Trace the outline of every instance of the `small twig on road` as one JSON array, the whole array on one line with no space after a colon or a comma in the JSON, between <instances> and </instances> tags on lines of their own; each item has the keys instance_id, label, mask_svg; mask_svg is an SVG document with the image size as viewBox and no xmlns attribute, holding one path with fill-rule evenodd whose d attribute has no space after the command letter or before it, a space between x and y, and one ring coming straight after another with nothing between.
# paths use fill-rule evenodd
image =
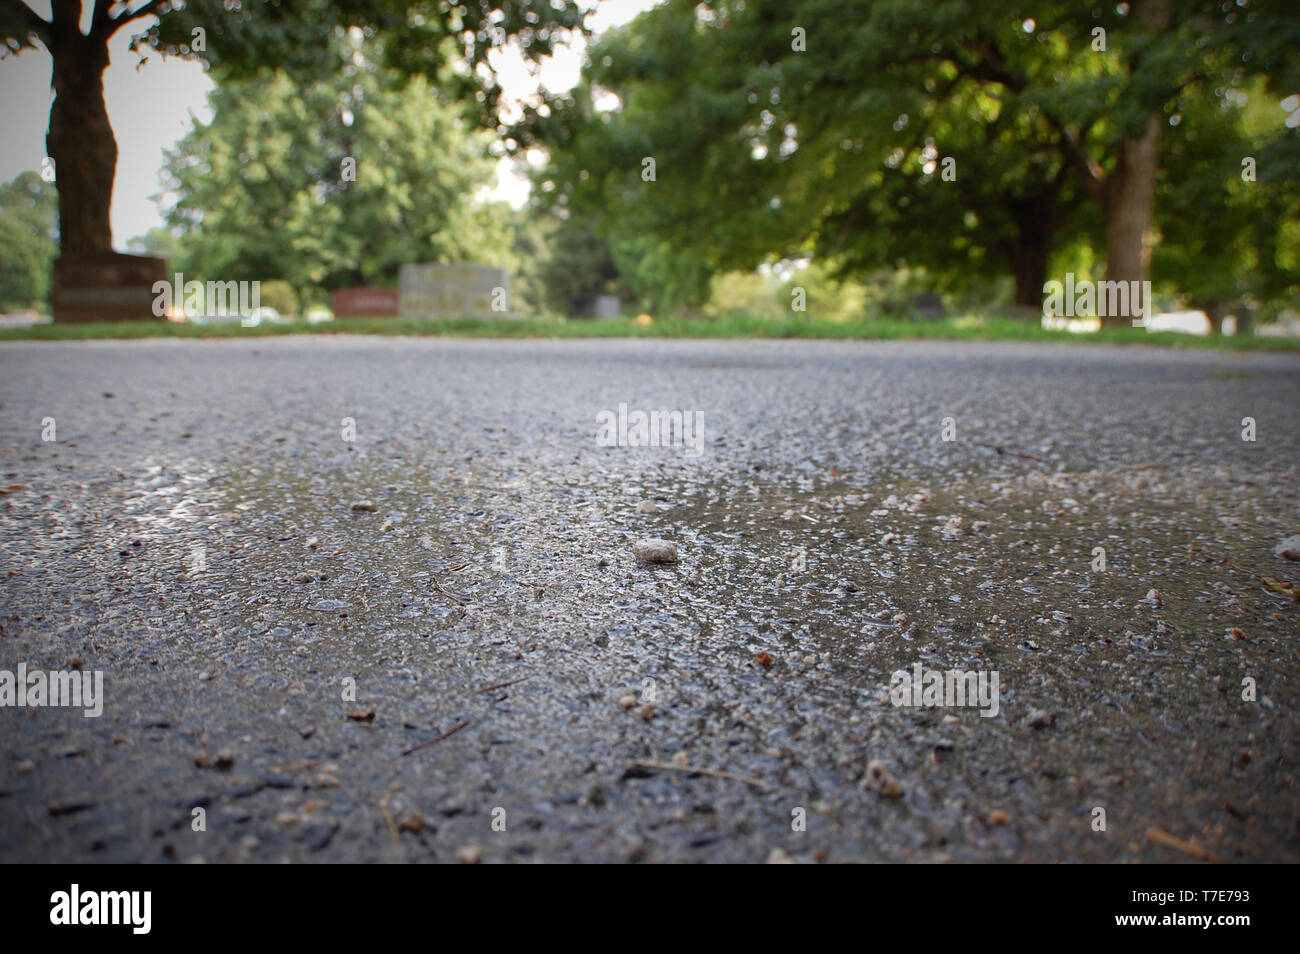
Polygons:
<instances>
[{"instance_id":1,"label":"small twig on road","mask_svg":"<svg viewBox=\"0 0 1300 954\"><path fill-rule=\"evenodd\" d=\"M630 760L629 765L662 771L666 771L684 774L700 774L718 778L740 781L761 789L765 785L761 781L751 778L731 773L694 766L655 762L644 760Z\"/></svg>"},{"instance_id":2,"label":"small twig on road","mask_svg":"<svg viewBox=\"0 0 1300 954\"><path fill-rule=\"evenodd\" d=\"M449 730L434 738L418 744L402 752L403 756L408 755L425 747L441 741L449 737L462 729L468 725L470 721L466 720L458 724Z\"/></svg>"},{"instance_id":3,"label":"small twig on road","mask_svg":"<svg viewBox=\"0 0 1300 954\"><path fill-rule=\"evenodd\" d=\"M991 449L1000 455L1007 454L1019 458L1026 459L1041 463L1050 466L1051 462L1041 457L1016 451L1006 450L1000 446L992 444L977 442L970 442L975 446Z\"/></svg>"},{"instance_id":4,"label":"small twig on road","mask_svg":"<svg viewBox=\"0 0 1300 954\"><path fill-rule=\"evenodd\" d=\"M440 593L453 601L461 605L466 605L472 601L462 594L446 589L437 580L433 580L433 585Z\"/></svg>"},{"instance_id":5,"label":"small twig on road","mask_svg":"<svg viewBox=\"0 0 1300 954\"><path fill-rule=\"evenodd\" d=\"M1217 557L1221 562L1238 571L1254 578L1271 591L1287 594L1300 602L1300 593L1295 589L1295 584L1272 577L1267 577L1246 568L1238 566L1226 557ZM1209 559L1217 559L1202 547L1198 550Z\"/></svg>"},{"instance_id":6,"label":"small twig on road","mask_svg":"<svg viewBox=\"0 0 1300 954\"><path fill-rule=\"evenodd\" d=\"M400 843L397 831L391 816L384 801L378 803L395 846L400 848Z\"/></svg>"},{"instance_id":7,"label":"small twig on road","mask_svg":"<svg viewBox=\"0 0 1300 954\"><path fill-rule=\"evenodd\" d=\"M532 678L532 674L516 679L495 684L476 691L474 694L480 694L501 688L507 687L524 681L528 679Z\"/></svg>"},{"instance_id":8,"label":"small twig on road","mask_svg":"<svg viewBox=\"0 0 1300 954\"><path fill-rule=\"evenodd\" d=\"M1207 850L1197 845L1193 842L1180 839L1158 828L1150 828L1146 834L1147 839L1161 845L1175 849L1199 860L1213 863L1217 863L1215 856Z\"/></svg>"}]
</instances>

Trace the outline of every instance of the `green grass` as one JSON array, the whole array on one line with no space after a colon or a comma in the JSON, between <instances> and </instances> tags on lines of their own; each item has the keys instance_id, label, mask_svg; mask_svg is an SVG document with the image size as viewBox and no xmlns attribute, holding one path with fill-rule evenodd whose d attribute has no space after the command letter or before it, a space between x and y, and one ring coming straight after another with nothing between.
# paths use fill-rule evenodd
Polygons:
<instances>
[{"instance_id":1,"label":"green grass","mask_svg":"<svg viewBox=\"0 0 1300 954\"><path fill-rule=\"evenodd\" d=\"M515 318L348 318L317 324L299 323L242 328L239 324L200 325L154 321L45 325L0 329L0 340L41 340L132 339L150 337L193 338L242 338L292 334L361 334L509 338L600 338L605 337L913 340L923 339L1134 344L1237 350L1300 351L1300 340L1281 338L1195 336L1169 332L1151 333L1135 328L1105 329L1088 335L1042 329L1036 322L993 317L964 316L935 321L913 321L894 319L856 319L843 321L805 316L771 319L738 314L713 319L662 317L650 325L637 325L629 318L602 321L537 317Z\"/></svg>"}]
</instances>

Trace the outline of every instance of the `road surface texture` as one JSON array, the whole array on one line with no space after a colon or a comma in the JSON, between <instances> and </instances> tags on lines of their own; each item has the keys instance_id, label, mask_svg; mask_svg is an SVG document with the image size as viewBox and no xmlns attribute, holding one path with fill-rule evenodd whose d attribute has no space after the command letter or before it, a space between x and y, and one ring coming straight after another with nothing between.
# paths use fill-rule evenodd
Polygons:
<instances>
[{"instance_id":1,"label":"road surface texture","mask_svg":"<svg viewBox=\"0 0 1300 954\"><path fill-rule=\"evenodd\" d=\"M1092 861L1300 861L1298 607L1287 586L1300 572L1272 549L1299 529L1300 363L1295 356L1107 347L941 343L416 340L319 336L260 340L16 343L0 347L0 670L103 674L102 711L14 703L0 710L0 861ZM700 414L700 454L690 447L601 446L597 417L620 407ZM998 679L996 701L890 694L897 671ZM677 564L637 564L632 544L657 536L677 545Z\"/></svg>"}]
</instances>

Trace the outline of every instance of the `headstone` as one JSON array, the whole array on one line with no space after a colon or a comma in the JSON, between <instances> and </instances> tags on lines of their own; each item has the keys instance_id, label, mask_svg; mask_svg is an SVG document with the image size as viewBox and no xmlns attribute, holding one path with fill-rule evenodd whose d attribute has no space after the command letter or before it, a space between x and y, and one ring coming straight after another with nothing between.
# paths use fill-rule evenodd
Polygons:
<instances>
[{"instance_id":1,"label":"headstone","mask_svg":"<svg viewBox=\"0 0 1300 954\"><path fill-rule=\"evenodd\" d=\"M912 312L915 317L925 319L939 319L944 317L945 313L942 298L936 293L922 293L912 296Z\"/></svg>"},{"instance_id":2,"label":"headstone","mask_svg":"<svg viewBox=\"0 0 1300 954\"><path fill-rule=\"evenodd\" d=\"M621 309L621 302L617 296L607 295L596 295L593 312L594 317L598 319L615 319L619 317Z\"/></svg>"},{"instance_id":3,"label":"headstone","mask_svg":"<svg viewBox=\"0 0 1300 954\"><path fill-rule=\"evenodd\" d=\"M500 316L514 311L509 300L509 274L506 269L479 265L410 264L401 266L399 273L400 314L404 317Z\"/></svg>"},{"instance_id":4,"label":"headstone","mask_svg":"<svg viewBox=\"0 0 1300 954\"><path fill-rule=\"evenodd\" d=\"M609 295L584 295L571 298L568 303L568 314L573 317L604 319L613 319L618 318L621 312L621 301L617 296Z\"/></svg>"},{"instance_id":5,"label":"headstone","mask_svg":"<svg viewBox=\"0 0 1300 954\"><path fill-rule=\"evenodd\" d=\"M398 289L368 286L359 286L339 289L331 294L331 310L336 318L349 317L398 316L400 297Z\"/></svg>"},{"instance_id":6,"label":"headstone","mask_svg":"<svg viewBox=\"0 0 1300 954\"><path fill-rule=\"evenodd\" d=\"M51 289L51 306L53 322L75 322L141 320L166 320L154 313L154 283L170 281L166 259L109 252L60 257L54 262Z\"/></svg>"},{"instance_id":7,"label":"headstone","mask_svg":"<svg viewBox=\"0 0 1300 954\"><path fill-rule=\"evenodd\" d=\"M1283 312L1274 322L1256 326L1255 331L1256 335L1267 337L1291 337L1300 338L1300 316L1288 310Z\"/></svg>"}]
</instances>

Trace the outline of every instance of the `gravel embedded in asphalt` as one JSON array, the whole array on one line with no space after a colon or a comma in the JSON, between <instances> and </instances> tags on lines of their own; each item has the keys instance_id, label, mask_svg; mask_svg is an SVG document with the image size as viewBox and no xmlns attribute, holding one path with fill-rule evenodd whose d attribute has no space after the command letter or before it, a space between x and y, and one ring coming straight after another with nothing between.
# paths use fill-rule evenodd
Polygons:
<instances>
[{"instance_id":1,"label":"gravel embedded in asphalt","mask_svg":"<svg viewBox=\"0 0 1300 954\"><path fill-rule=\"evenodd\" d=\"M0 707L0 861L717 861L1081 861L1300 861L1297 815L1297 567L1273 550L1299 531L1300 358L1132 347L919 342L505 341L323 337L14 344L0 346L0 671L103 672L103 715L56 707ZM996 673L998 707L893 704L894 673ZM630 412L617 447L597 440L598 421L621 407L655 415L655 437L698 426L702 446L647 446ZM632 546L653 537L678 547L678 563L638 563Z\"/></svg>"}]
</instances>

